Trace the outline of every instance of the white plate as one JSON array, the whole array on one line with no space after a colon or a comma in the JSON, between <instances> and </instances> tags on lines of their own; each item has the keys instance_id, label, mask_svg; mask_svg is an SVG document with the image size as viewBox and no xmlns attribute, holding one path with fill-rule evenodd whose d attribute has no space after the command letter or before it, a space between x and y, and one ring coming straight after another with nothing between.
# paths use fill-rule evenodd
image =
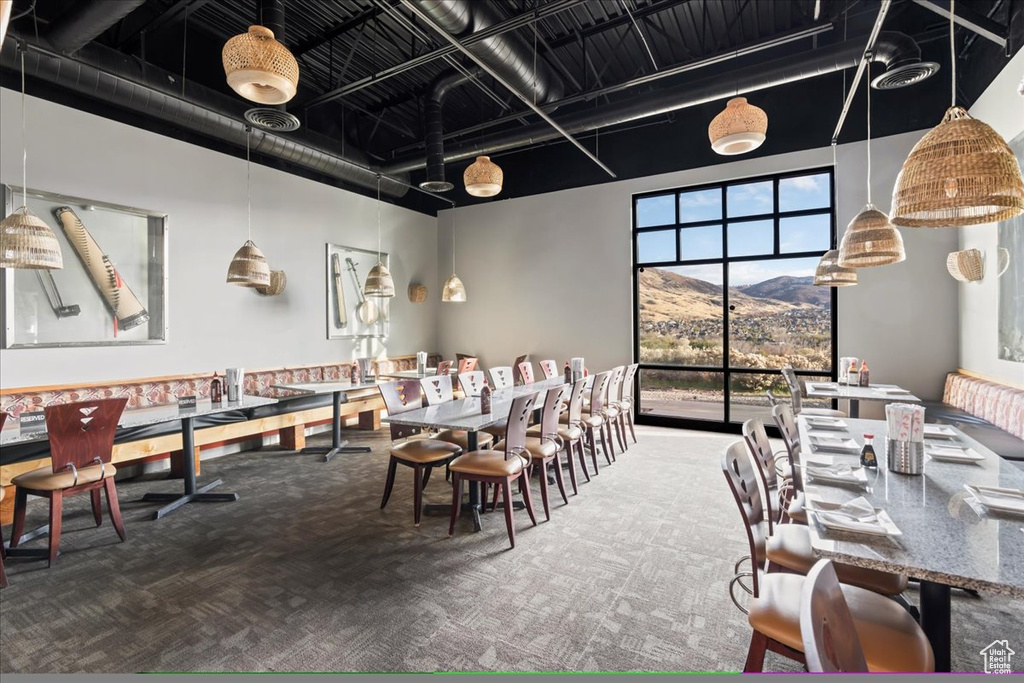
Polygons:
<instances>
[{"instance_id":1,"label":"white plate","mask_svg":"<svg viewBox=\"0 0 1024 683\"><path fill-rule=\"evenodd\" d=\"M812 446L812 450L820 452L830 452L852 454L859 454L861 450L860 445L852 438L836 436L819 436L815 435L809 437Z\"/></svg>"},{"instance_id":2,"label":"white plate","mask_svg":"<svg viewBox=\"0 0 1024 683\"><path fill-rule=\"evenodd\" d=\"M805 475L812 479L822 481L859 486L863 486L867 484L867 476L863 467L852 467L841 465L833 465L824 467L816 466L809 462L804 467L804 471ZM831 468L839 468L839 471L832 470Z\"/></svg>"},{"instance_id":3,"label":"white plate","mask_svg":"<svg viewBox=\"0 0 1024 683\"><path fill-rule=\"evenodd\" d=\"M1024 514L1024 491L1015 489L980 486L964 484L965 489L987 508L996 511L1017 514Z\"/></svg>"},{"instance_id":4,"label":"white plate","mask_svg":"<svg viewBox=\"0 0 1024 683\"><path fill-rule=\"evenodd\" d=\"M879 387L878 389L884 393L890 395L909 395L912 393L908 390L897 387Z\"/></svg>"},{"instance_id":5,"label":"white plate","mask_svg":"<svg viewBox=\"0 0 1024 683\"><path fill-rule=\"evenodd\" d=\"M846 422L840 419L814 416L816 417L805 417L808 426L815 429L839 431L845 431L848 426Z\"/></svg>"},{"instance_id":6,"label":"white plate","mask_svg":"<svg viewBox=\"0 0 1024 683\"><path fill-rule=\"evenodd\" d=\"M923 432L926 438L927 437L942 439L956 439L958 435L954 429L946 425L934 424L925 424L923 427Z\"/></svg>"},{"instance_id":7,"label":"white plate","mask_svg":"<svg viewBox=\"0 0 1024 683\"><path fill-rule=\"evenodd\" d=\"M838 392L838 387L833 384L809 384L813 389L817 391Z\"/></svg>"},{"instance_id":8,"label":"white plate","mask_svg":"<svg viewBox=\"0 0 1024 683\"><path fill-rule=\"evenodd\" d=\"M976 463L986 460L985 456L981 455L971 448L953 448L937 445L926 447L926 453L931 459L942 461L961 463Z\"/></svg>"},{"instance_id":9,"label":"white plate","mask_svg":"<svg viewBox=\"0 0 1024 683\"><path fill-rule=\"evenodd\" d=\"M876 507L877 523L859 523L840 514L829 513L841 507L840 503L832 503L814 499L807 497L806 502L807 508L822 527L827 530L876 536L899 536L903 534L884 510Z\"/></svg>"}]
</instances>

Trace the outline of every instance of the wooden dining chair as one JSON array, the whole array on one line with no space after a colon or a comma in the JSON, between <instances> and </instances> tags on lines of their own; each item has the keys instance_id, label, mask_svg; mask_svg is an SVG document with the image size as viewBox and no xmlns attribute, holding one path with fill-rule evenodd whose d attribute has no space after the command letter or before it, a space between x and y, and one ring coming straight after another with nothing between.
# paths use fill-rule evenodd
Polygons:
<instances>
[{"instance_id":1,"label":"wooden dining chair","mask_svg":"<svg viewBox=\"0 0 1024 683\"><path fill-rule=\"evenodd\" d=\"M458 374L458 380L463 393L467 397L478 397L480 394L486 381L484 372L480 369Z\"/></svg>"},{"instance_id":2,"label":"wooden dining chair","mask_svg":"<svg viewBox=\"0 0 1024 683\"><path fill-rule=\"evenodd\" d=\"M65 497L85 492L90 492L94 520L98 528L102 523L102 509L101 490L105 492L111 521L122 542L127 539L119 507L114 478L117 469L111 464L114 436L128 398L119 398L78 402L44 407L50 452L51 465L18 475L10 481L16 487L14 517L10 547L17 547L24 531L28 495L47 498L49 502L49 567L57 561L61 534L63 501Z\"/></svg>"},{"instance_id":3,"label":"wooden dining chair","mask_svg":"<svg viewBox=\"0 0 1024 683\"><path fill-rule=\"evenodd\" d=\"M761 419L753 418L745 421L742 426L742 434L748 448L755 460L761 479L769 533L773 532L773 526L781 521L778 516L788 489L791 485L791 470L788 464L789 460L788 452L773 450Z\"/></svg>"},{"instance_id":4,"label":"wooden dining chair","mask_svg":"<svg viewBox=\"0 0 1024 683\"><path fill-rule=\"evenodd\" d=\"M614 444L617 442L623 454L627 449L621 403L619 402L623 380L626 370L626 366L619 366L612 369L612 376L609 381L605 412L605 423L609 440L612 445L612 456L615 460ZM612 433L613 428L615 432L615 437L613 440Z\"/></svg>"},{"instance_id":5,"label":"wooden dining chair","mask_svg":"<svg viewBox=\"0 0 1024 683\"><path fill-rule=\"evenodd\" d=\"M421 435L422 428L391 423L390 428L392 443L384 491L380 508L384 509L391 495L398 464L413 468L414 502L414 522L417 527L420 523L422 510L422 493L434 468L446 465L463 451L460 446L437 438L413 438ZM421 408L423 404L423 393L421 384L413 379L378 384L388 415L393 416Z\"/></svg>"},{"instance_id":6,"label":"wooden dining chair","mask_svg":"<svg viewBox=\"0 0 1024 683\"><path fill-rule=\"evenodd\" d=\"M633 397L635 378L638 368L638 364L627 365L620 387L618 402L620 409L619 419L624 435L627 426L634 443L637 443L633 414L633 410L634 404Z\"/></svg>"},{"instance_id":7,"label":"wooden dining chair","mask_svg":"<svg viewBox=\"0 0 1024 683\"><path fill-rule=\"evenodd\" d=\"M808 671L813 673L868 672L868 666L856 630L856 626L843 592L834 567L829 560L819 560L808 574L802 591L800 611L800 629Z\"/></svg>"},{"instance_id":8,"label":"wooden dining chair","mask_svg":"<svg viewBox=\"0 0 1024 683\"><path fill-rule=\"evenodd\" d=\"M436 371L436 375L441 376L450 374L452 365L452 361L439 361Z\"/></svg>"},{"instance_id":9,"label":"wooden dining chair","mask_svg":"<svg viewBox=\"0 0 1024 683\"><path fill-rule=\"evenodd\" d=\"M587 466L583 443L584 431L584 426L582 422L582 413L583 399L587 382L584 377L572 384L570 391L566 410L560 412L557 421L557 433L563 444L568 461L570 480L574 495L578 495L578 485L576 469L573 460L575 454L577 456L587 481L591 481ZM536 437L544 436L544 424L539 424L528 427L528 435Z\"/></svg>"},{"instance_id":10,"label":"wooden dining chair","mask_svg":"<svg viewBox=\"0 0 1024 683\"><path fill-rule=\"evenodd\" d=\"M561 464L559 456L564 446L564 442L558 431L560 412L570 390L570 386L564 386L547 391L541 413L540 432L531 434L528 427L525 443L525 447L530 454L532 460L527 468L527 482L531 478L534 471L539 471L539 477L542 503L546 520L550 522L550 505L548 489L548 465L554 462L554 476L564 504L568 504ZM494 446L496 450L504 450L505 444L502 440ZM497 490L494 495L496 508Z\"/></svg>"},{"instance_id":11,"label":"wooden dining chair","mask_svg":"<svg viewBox=\"0 0 1024 683\"><path fill-rule=\"evenodd\" d=\"M490 367L489 372L491 380L491 388L494 390L500 390L514 386L515 378L512 368L509 366Z\"/></svg>"},{"instance_id":12,"label":"wooden dining chair","mask_svg":"<svg viewBox=\"0 0 1024 683\"><path fill-rule=\"evenodd\" d=\"M783 572L767 562L767 542L759 487L753 461L743 441L738 440L725 449L722 459L722 470L740 513L749 546L750 570L736 573L729 584L730 596L738 608L747 614L752 631L744 672L762 672L766 652L771 651L801 663L805 663L800 622L800 606L806 577L800 573ZM934 659L930 644L913 617L894 600L858 586L843 585L841 589L850 606L870 672L930 671L934 669ZM751 596L746 608L736 598L735 589L738 584Z\"/></svg>"},{"instance_id":13,"label":"wooden dining chair","mask_svg":"<svg viewBox=\"0 0 1024 683\"><path fill-rule=\"evenodd\" d=\"M517 386L524 384L524 378L522 377L520 365L527 360L528 356L529 355L525 354L516 357L511 367L513 368L514 384Z\"/></svg>"},{"instance_id":14,"label":"wooden dining chair","mask_svg":"<svg viewBox=\"0 0 1024 683\"><path fill-rule=\"evenodd\" d=\"M785 380L790 393L790 404L794 415L816 416L837 417L846 417L846 413L840 410L811 408L804 408L802 404L804 389L803 383L799 379L794 369L790 364L782 367L781 372Z\"/></svg>"},{"instance_id":15,"label":"wooden dining chair","mask_svg":"<svg viewBox=\"0 0 1024 683\"><path fill-rule=\"evenodd\" d=\"M420 383L426 402L428 406L437 405L454 400L451 374L425 378L421 379ZM431 437L459 446L463 451L468 451L468 431L446 429L440 431ZM489 448L493 442L493 436L482 431L478 435L478 448L484 449ZM463 375L459 375L460 381Z\"/></svg>"},{"instance_id":16,"label":"wooden dining chair","mask_svg":"<svg viewBox=\"0 0 1024 683\"><path fill-rule=\"evenodd\" d=\"M595 375L591 386L589 406L582 407L580 421L584 431L585 444L591 452L595 475L599 474L597 455L596 436L600 437L604 455L609 466L612 461L604 427L605 423L605 403L608 385L612 372L607 371ZM567 414L563 414L564 423L568 423L569 418Z\"/></svg>"},{"instance_id":17,"label":"wooden dining chair","mask_svg":"<svg viewBox=\"0 0 1024 683\"><path fill-rule=\"evenodd\" d=\"M5 552L3 542L2 534L0 534L0 588L6 588L9 584L4 566ZM4 488L0 485L0 502L2 502L5 496ZM2 419L0 419L0 428L2 428Z\"/></svg>"},{"instance_id":18,"label":"wooden dining chair","mask_svg":"<svg viewBox=\"0 0 1024 683\"><path fill-rule=\"evenodd\" d=\"M550 379L558 376L562 374L555 360L541 360L539 364L545 379Z\"/></svg>"},{"instance_id":19,"label":"wooden dining chair","mask_svg":"<svg viewBox=\"0 0 1024 683\"><path fill-rule=\"evenodd\" d=\"M780 501L782 514L779 519L784 522L790 520L803 524L807 523L802 471L800 467L801 457L801 447L798 428L789 404L781 402L772 409L773 420L780 433L788 455L791 478L791 485L783 491L784 495Z\"/></svg>"},{"instance_id":20,"label":"wooden dining chair","mask_svg":"<svg viewBox=\"0 0 1024 683\"><path fill-rule=\"evenodd\" d=\"M526 385L533 384L535 381L532 363L528 361L524 361L517 364L519 377L521 378L521 384Z\"/></svg>"},{"instance_id":21,"label":"wooden dining chair","mask_svg":"<svg viewBox=\"0 0 1024 683\"><path fill-rule=\"evenodd\" d=\"M459 359L458 360L458 374L460 375L465 372L470 372L476 370L478 362L477 357L464 357Z\"/></svg>"},{"instance_id":22,"label":"wooden dining chair","mask_svg":"<svg viewBox=\"0 0 1024 683\"><path fill-rule=\"evenodd\" d=\"M454 534L455 526L462 509L462 483L467 482L477 482L499 486L502 493L507 531L511 547L515 548L515 535L511 486L512 480L518 480L526 509L534 526L538 523L532 505L530 486L526 471L532 457L526 446L526 432L529 418L538 397L535 393L516 398L513 402L509 413L504 441L504 450L479 450L463 454L451 462L453 494L449 532L449 536Z\"/></svg>"}]
</instances>

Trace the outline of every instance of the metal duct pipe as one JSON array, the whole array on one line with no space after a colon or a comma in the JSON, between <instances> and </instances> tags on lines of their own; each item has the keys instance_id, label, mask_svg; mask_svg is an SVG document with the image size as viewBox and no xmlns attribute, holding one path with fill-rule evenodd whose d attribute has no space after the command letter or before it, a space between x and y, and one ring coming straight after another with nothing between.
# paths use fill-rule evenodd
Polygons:
<instances>
[{"instance_id":1,"label":"metal duct pipe","mask_svg":"<svg viewBox=\"0 0 1024 683\"><path fill-rule=\"evenodd\" d=\"M605 107L578 112L561 118L558 122L572 135L672 112L710 102L832 73L856 66L864 55L864 40L852 40L791 57L787 57L706 78L619 102ZM455 162L560 138L559 133L545 124L536 124L491 135L473 142L449 147L443 158L443 162ZM383 167L386 173L406 172L422 168L428 163L425 156L419 155L397 160ZM896 47L883 32L875 45L877 50L891 50Z\"/></svg>"},{"instance_id":2,"label":"metal duct pipe","mask_svg":"<svg viewBox=\"0 0 1024 683\"><path fill-rule=\"evenodd\" d=\"M260 0L260 13L258 20L260 24L274 32L276 38L279 42L286 43L286 38L285 34L286 30L284 6L282 0Z\"/></svg>"},{"instance_id":3,"label":"metal duct pipe","mask_svg":"<svg viewBox=\"0 0 1024 683\"><path fill-rule=\"evenodd\" d=\"M26 74L76 93L216 139L241 147L246 145L246 128L240 104L233 99L192 82L188 83L183 97L178 77L164 70L95 43L86 46L74 58L55 53L46 47L23 40L27 48L25 63ZM349 148L343 156L334 140L307 130L287 138L255 129L252 135L252 150L335 179L368 189L376 189L379 169L372 167L361 153ZM386 174L381 183L381 192L392 197L402 197L408 192L407 178L395 173L392 180ZM19 70L18 47L15 40L7 40L0 52L0 65L13 71Z\"/></svg>"},{"instance_id":4,"label":"metal duct pipe","mask_svg":"<svg viewBox=\"0 0 1024 683\"><path fill-rule=\"evenodd\" d=\"M472 44L467 48L501 75L520 92L530 95L539 103L547 103L563 98L564 85L560 77L535 57L534 48L513 31L493 36ZM442 109L445 97L450 90L469 81L469 77L453 72L435 80L426 98L425 108L425 138L427 178L419 187L434 192L447 192L454 186L445 179ZM456 37L481 31L501 22L502 18L489 3L467 0L416 0L420 7L447 32Z\"/></svg>"},{"instance_id":5,"label":"metal duct pipe","mask_svg":"<svg viewBox=\"0 0 1024 683\"><path fill-rule=\"evenodd\" d=\"M46 33L46 38L56 51L71 55L76 52L144 3L146 0L89 0L75 3L70 9L56 21Z\"/></svg>"}]
</instances>

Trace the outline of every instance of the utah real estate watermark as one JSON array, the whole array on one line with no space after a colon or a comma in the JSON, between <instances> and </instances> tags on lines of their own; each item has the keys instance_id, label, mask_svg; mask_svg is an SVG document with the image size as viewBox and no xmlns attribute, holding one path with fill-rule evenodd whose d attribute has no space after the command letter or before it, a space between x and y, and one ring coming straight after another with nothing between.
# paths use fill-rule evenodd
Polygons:
<instances>
[{"instance_id":1,"label":"utah real estate watermark","mask_svg":"<svg viewBox=\"0 0 1024 683\"><path fill-rule=\"evenodd\" d=\"M985 674L1008 674L1012 673L1012 658L1016 653L1010 648L1007 640L1003 639L994 641L980 651L984 661L983 668Z\"/></svg>"}]
</instances>

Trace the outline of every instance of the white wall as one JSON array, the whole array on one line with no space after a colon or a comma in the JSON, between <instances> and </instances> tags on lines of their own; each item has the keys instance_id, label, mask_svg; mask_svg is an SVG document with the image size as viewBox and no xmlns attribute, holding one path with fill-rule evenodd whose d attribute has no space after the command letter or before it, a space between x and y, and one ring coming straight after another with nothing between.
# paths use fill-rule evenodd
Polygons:
<instances>
[{"instance_id":1,"label":"white wall","mask_svg":"<svg viewBox=\"0 0 1024 683\"><path fill-rule=\"evenodd\" d=\"M383 210L383 250L388 252L399 295L391 301L391 335L383 344L361 345L348 340L326 340L324 255L326 242L376 250L376 200L253 164L253 237L274 268L286 270L288 285L282 297L266 298L224 282L228 263L246 236L245 164L239 159L31 97L28 101L29 188L169 213L169 337L166 345L67 349L16 349L0 351L0 383L4 387L126 378L206 371L232 366L252 368L321 363L383 353L395 355L436 348L436 310L440 290L431 291L427 304L411 305L405 293L409 281L436 282L436 219L385 203ZM20 94L4 89L0 93L0 181L21 186Z\"/></svg>"},{"instance_id":2,"label":"white wall","mask_svg":"<svg viewBox=\"0 0 1024 683\"><path fill-rule=\"evenodd\" d=\"M440 348L443 353L468 352L481 354L483 365L508 364L519 353L529 353L534 360L582 355L591 369L631 362L633 327L631 269L631 196L635 193L832 165L831 149L824 149L746 160L710 167L604 184L444 211L439 218L439 284L450 274L452 221L457 221L457 270L468 290L467 304L441 304ZM945 255L956 248L957 237L954 231L903 231L908 257L903 264L861 271L861 284L839 290L839 354L868 358L874 382L895 382L926 398L939 398L945 373L956 368L958 355L956 287L944 268ZM888 211L895 175L922 131L881 139L873 144L873 201L881 210ZM860 142L838 148L839 220L842 229L865 202L865 148Z\"/></svg>"},{"instance_id":3,"label":"white wall","mask_svg":"<svg viewBox=\"0 0 1024 683\"><path fill-rule=\"evenodd\" d=\"M998 229L997 224L959 228L961 249L975 248L981 250L985 257L986 276L981 282L959 284L960 328L960 367L993 379L1020 385L1024 384L1024 363L998 359L998 326L999 282L995 275ZM1020 50L990 85L970 110L971 115L991 125L1008 143L1024 131L1024 98L1017 94L1017 88L1024 74L1024 50Z\"/></svg>"}]
</instances>

